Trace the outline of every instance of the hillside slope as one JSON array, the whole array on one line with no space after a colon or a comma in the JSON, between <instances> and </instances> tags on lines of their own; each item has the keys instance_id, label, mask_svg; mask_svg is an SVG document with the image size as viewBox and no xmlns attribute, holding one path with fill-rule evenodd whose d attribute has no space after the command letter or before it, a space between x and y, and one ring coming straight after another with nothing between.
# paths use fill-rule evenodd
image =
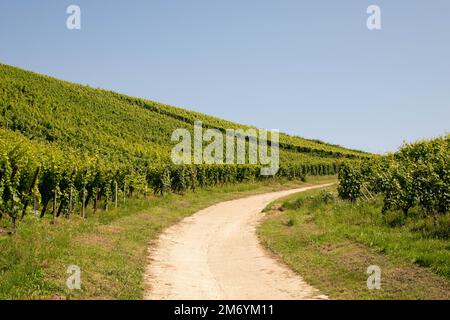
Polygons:
<instances>
[{"instance_id":1,"label":"hillside slope","mask_svg":"<svg viewBox=\"0 0 450 320\"><path fill-rule=\"evenodd\" d=\"M32 203L40 209L42 217L49 209L49 204L53 204L52 212L54 217L72 212L75 206L85 207L93 200L94 212L101 204L105 207L119 196L131 196L134 191L162 193L169 191L180 192L199 187L264 178L258 165L212 165L176 166L171 164L171 150L175 143L171 141L172 132L181 127L192 132L194 120L202 120L204 128L233 129L250 127L198 113L142 99L71 83L5 65L0 65L0 218L3 212L10 214L14 222L20 212L25 215ZM342 160L371 156L365 153L321 142L280 134L280 169L277 174L289 178L303 178L307 175L320 175L335 174Z\"/></svg>"},{"instance_id":2,"label":"hillside slope","mask_svg":"<svg viewBox=\"0 0 450 320\"><path fill-rule=\"evenodd\" d=\"M55 142L60 145L74 147L95 154L129 160L150 160L154 162L167 161L173 144L170 140L172 132L179 127L191 130L194 120L201 120L204 127L224 128L249 128L249 127L198 113L142 99L70 83L5 65L0 65L0 126L18 132L31 139ZM365 154L326 143L280 134L280 144L282 156L293 161L296 157L291 153L304 154L297 159L304 161L305 155L326 158L352 157Z\"/></svg>"}]
</instances>

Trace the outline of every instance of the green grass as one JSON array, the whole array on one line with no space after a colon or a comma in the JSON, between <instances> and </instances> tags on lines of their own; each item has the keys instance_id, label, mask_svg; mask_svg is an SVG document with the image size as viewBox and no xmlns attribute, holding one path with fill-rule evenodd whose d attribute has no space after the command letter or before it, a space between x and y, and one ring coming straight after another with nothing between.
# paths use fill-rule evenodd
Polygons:
<instances>
[{"instance_id":1,"label":"green grass","mask_svg":"<svg viewBox=\"0 0 450 320\"><path fill-rule=\"evenodd\" d=\"M395 212L383 217L381 213L381 202L360 202L353 204L337 200L335 195L331 196L323 191L313 191L298 195L294 195L279 201L275 207L272 203L266 210L268 216L259 229L260 238L269 249L276 253L292 268L303 276L306 281L334 299L450 299L450 242L448 238L448 216L440 219L434 228L441 231L436 233L430 232L429 221L418 217L418 213L413 213L409 219L399 218ZM371 265L381 266L382 278L381 290L368 290L366 283L367 278L366 269ZM327 189L334 194L335 187ZM442 232L447 227L447 234Z\"/></svg>"},{"instance_id":2,"label":"green grass","mask_svg":"<svg viewBox=\"0 0 450 320\"><path fill-rule=\"evenodd\" d=\"M40 220L30 216L18 224L16 235L12 236L0 236L0 299L141 299L143 295L143 273L147 262L147 251L149 243L165 228L200 209L218 202L253 194L278 190L299 186L301 183L275 180L262 183L248 183L201 190L183 195L169 194L163 197L151 197L147 199L130 200L126 207L106 212L98 212L95 216L91 214L87 220L75 215L69 219L59 218L56 225L51 225L49 219ZM68 290L65 285L67 277L66 270L69 265L78 265L81 269L82 290ZM335 179L334 177L311 178L311 183L325 182Z\"/></svg>"}]
</instances>

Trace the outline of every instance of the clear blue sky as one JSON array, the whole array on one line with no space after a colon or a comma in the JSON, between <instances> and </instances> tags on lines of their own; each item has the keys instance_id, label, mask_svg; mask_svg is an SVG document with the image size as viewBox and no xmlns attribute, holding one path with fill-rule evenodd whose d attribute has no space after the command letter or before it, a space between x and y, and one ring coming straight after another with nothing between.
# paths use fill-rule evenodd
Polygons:
<instances>
[{"instance_id":1,"label":"clear blue sky","mask_svg":"<svg viewBox=\"0 0 450 320\"><path fill-rule=\"evenodd\" d=\"M6 63L67 80L172 104L239 122L322 140L368 151L383 152L396 149L402 142L443 134L450 131L450 0L421 1L393 0L310 1L290 0L179 0L105 1L97 0L47 1L0 0L0 62ZM380 5L382 15L382 31L369 31L366 27L366 8L371 4ZM81 30L70 31L66 27L66 7L74 3L81 7Z\"/></svg>"}]
</instances>

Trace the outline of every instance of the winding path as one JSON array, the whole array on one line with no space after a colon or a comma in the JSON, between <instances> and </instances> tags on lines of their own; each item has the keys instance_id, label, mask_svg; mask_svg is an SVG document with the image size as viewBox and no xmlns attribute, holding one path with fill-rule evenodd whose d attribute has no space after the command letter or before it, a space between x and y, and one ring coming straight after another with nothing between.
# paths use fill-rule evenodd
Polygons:
<instances>
[{"instance_id":1,"label":"winding path","mask_svg":"<svg viewBox=\"0 0 450 320\"><path fill-rule=\"evenodd\" d=\"M202 210L167 229L149 249L149 263L145 275L145 299L324 299L328 298L303 281L301 277L266 251L259 242L255 229L263 216L261 212L265 206L276 199L295 193L331 185L323 184L314 186L263 194L220 203Z\"/></svg>"}]
</instances>

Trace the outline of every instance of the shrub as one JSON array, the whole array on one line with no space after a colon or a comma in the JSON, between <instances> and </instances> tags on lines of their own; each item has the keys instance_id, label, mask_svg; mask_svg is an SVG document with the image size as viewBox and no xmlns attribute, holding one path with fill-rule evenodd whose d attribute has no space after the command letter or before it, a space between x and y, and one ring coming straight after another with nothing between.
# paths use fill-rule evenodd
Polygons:
<instances>
[{"instance_id":1,"label":"shrub","mask_svg":"<svg viewBox=\"0 0 450 320\"><path fill-rule=\"evenodd\" d=\"M353 166L345 162L341 167L338 174L339 183L338 190L339 197L344 200L349 200L353 202L361 195L362 175L357 166Z\"/></svg>"},{"instance_id":2,"label":"shrub","mask_svg":"<svg viewBox=\"0 0 450 320\"><path fill-rule=\"evenodd\" d=\"M450 214L446 214L441 216L437 215L427 217L419 220L414 223L410 228L411 232L412 231L421 233L424 237L431 238L450 239Z\"/></svg>"},{"instance_id":3,"label":"shrub","mask_svg":"<svg viewBox=\"0 0 450 320\"><path fill-rule=\"evenodd\" d=\"M298 198L293 201L285 201L282 206L283 209L291 210L295 210L300 208L304 203L304 199L305 198L302 197Z\"/></svg>"},{"instance_id":4,"label":"shrub","mask_svg":"<svg viewBox=\"0 0 450 320\"><path fill-rule=\"evenodd\" d=\"M395 211L388 211L390 212L386 212L383 216L385 224L391 227L396 227L403 226L405 223L405 217L401 212Z\"/></svg>"},{"instance_id":5,"label":"shrub","mask_svg":"<svg viewBox=\"0 0 450 320\"><path fill-rule=\"evenodd\" d=\"M321 191L318 196L318 200L319 198L321 202L327 204L333 203L335 201L335 197L334 194L328 191Z\"/></svg>"},{"instance_id":6,"label":"shrub","mask_svg":"<svg viewBox=\"0 0 450 320\"><path fill-rule=\"evenodd\" d=\"M393 210L401 210L406 217L412 207L420 207L426 215L443 214L450 212L450 135L430 140L421 141L411 144L405 144L395 153L383 157L370 159L362 162L345 163L339 170L339 184L338 191L341 198L347 200L354 201L362 195L361 190L362 185L367 191L383 195L383 213Z\"/></svg>"}]
</instances>

